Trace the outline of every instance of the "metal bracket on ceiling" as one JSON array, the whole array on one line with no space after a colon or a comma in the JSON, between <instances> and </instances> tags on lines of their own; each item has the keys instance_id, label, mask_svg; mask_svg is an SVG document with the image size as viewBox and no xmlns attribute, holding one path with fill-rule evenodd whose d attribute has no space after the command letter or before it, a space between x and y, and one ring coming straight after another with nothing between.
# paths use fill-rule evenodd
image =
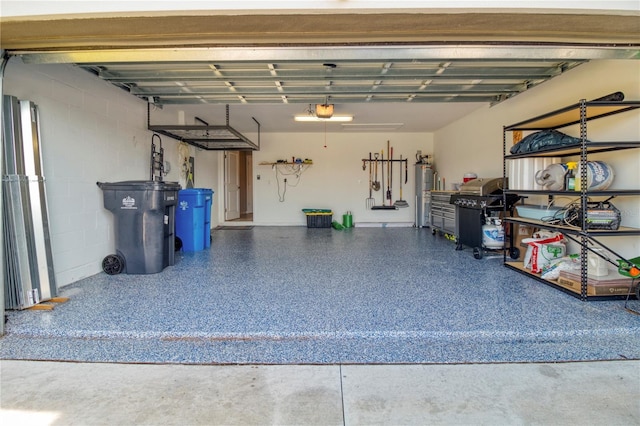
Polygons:
<instances>
[{"instance_id":1,"label":"metal bracket on ceiling","mask_svg":"<svg viewBox=\"0 0 640 426\"><path fill-rule=\"evenodd\" d=\"M197 117L194 118L202 124L192 125L151 125L150 115L151 109L151 104L147 103L147 124L148 130L161 134L204 150L260 150L260 124L256 119L252 117L254 121L258 124L258 143L256 144L229 125L229 104L226 105L226 125L210 125L205 121Z\"/></svg>"}]
</instances>

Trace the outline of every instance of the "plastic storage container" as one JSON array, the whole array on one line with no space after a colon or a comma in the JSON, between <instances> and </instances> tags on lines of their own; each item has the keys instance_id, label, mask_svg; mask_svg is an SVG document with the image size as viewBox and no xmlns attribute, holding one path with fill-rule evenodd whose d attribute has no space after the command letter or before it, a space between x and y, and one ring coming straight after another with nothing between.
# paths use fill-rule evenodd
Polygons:
<instances>
[{"instance_id":1,"label":"plastic storage container","mask_svg":"<svg viewBox=\"0 0 640 426\"><path fill-rule=\"evenodd\" d=\"M175 208L180 185L175 182L135 181L124 181L111 183L97 183L103 192L104 207L113 213L114 219L116 254L107 256L103 261L103 270L110 275L125 272L131 274L148 274L161 272L165 267L173 265L175 261Z\"/></svg>"},{"instance_id":2,"label":"plastic storage container","mask_svg":"<svg viewBox=\"0 0 640 426\"><path fill-rule=\"evenodd\" d=\"M200 188L192 188L178 191L178 201L176 215L176 236L180 238L182 242L182 249L185 251L200 251L206 248L210 247L211 239L210 223L211 219L211 207L214 192L210 189Z\"/></svg>"},{"instance_id":3,"label":"plastic storage container","mask_svg":"<svg viewBox=\"0 0 640 426\"><path fill-rule=\"evenodd\" d=\"M555 218L562 218L561 207L542 205L544 206L532 205L521 205L517 204L516 207L517 212L520 217L539 220Z\"/></svg>"},{"instance_id":4,"label":"plastic storage container","mask_svg":"<svg viewBox=\"0 0 640 426\"><path fill-rule=\"evenodd\" d=\"M331 228L332 220L332 210L322 209L303 209L302 211L305 213L307 221L307 228Z\"/></svg>"}]
</instances>

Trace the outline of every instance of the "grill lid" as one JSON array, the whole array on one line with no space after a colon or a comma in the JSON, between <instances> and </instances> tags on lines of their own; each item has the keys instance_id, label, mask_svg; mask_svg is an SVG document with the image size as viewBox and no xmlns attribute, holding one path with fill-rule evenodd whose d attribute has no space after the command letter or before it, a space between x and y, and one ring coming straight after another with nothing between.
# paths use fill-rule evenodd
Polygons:
<instances>
[{"instance_id":1,"label":"grill lid","mask_svg":"<svg viewBox=\"0 0 640 426\"><path fill-rule=\"evenodd\" d=\"M464 183L460 185L460 194L485 196L491 194L501 194L503 187L503 178L477 178Z\"/></svg>"}]
</instances>

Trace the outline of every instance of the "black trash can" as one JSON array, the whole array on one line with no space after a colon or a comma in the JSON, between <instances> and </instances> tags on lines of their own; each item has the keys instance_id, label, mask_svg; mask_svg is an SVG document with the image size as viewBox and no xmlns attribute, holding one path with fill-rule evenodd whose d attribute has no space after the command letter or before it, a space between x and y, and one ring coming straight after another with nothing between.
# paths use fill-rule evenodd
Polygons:
<instances>
[{"instance_id":1,"label":"black trash can","mask_svg":"<svg viewBox=\"0 0 640 426\"><path fill-rule=\"evenodd\" d=\"M176 182L138 181L124 181L109 183L96 183L103 191L104 207L113 213L114 219L116 254L107 256L103 261L103 270L110 275L124 272L130 274L149 274L161 272L165 267L173 265L175 261L175 209L180 185Z\"/></svg>"}]
</instances>

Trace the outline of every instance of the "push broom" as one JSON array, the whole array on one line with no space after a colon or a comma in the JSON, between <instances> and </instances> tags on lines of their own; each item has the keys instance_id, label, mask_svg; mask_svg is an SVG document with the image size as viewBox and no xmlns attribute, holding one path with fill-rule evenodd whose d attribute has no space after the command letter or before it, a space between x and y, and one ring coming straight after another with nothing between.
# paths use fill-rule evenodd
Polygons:
<instances>
[{"instance_id":1,"label":"push broom","mask_svg":"<svg viewBox=\"0 0 640 426\"><path fill-rule=\"evenodd\" d=\"M395 201L394 206L400 208L404 208L409 207L409 205L407 201L403 199L403 194L402 163L402 155L400 155L400 188L399 186L400 199ZM407 174L407 167L405 164L405 177Z\"/></svg>"}]
</instances>

